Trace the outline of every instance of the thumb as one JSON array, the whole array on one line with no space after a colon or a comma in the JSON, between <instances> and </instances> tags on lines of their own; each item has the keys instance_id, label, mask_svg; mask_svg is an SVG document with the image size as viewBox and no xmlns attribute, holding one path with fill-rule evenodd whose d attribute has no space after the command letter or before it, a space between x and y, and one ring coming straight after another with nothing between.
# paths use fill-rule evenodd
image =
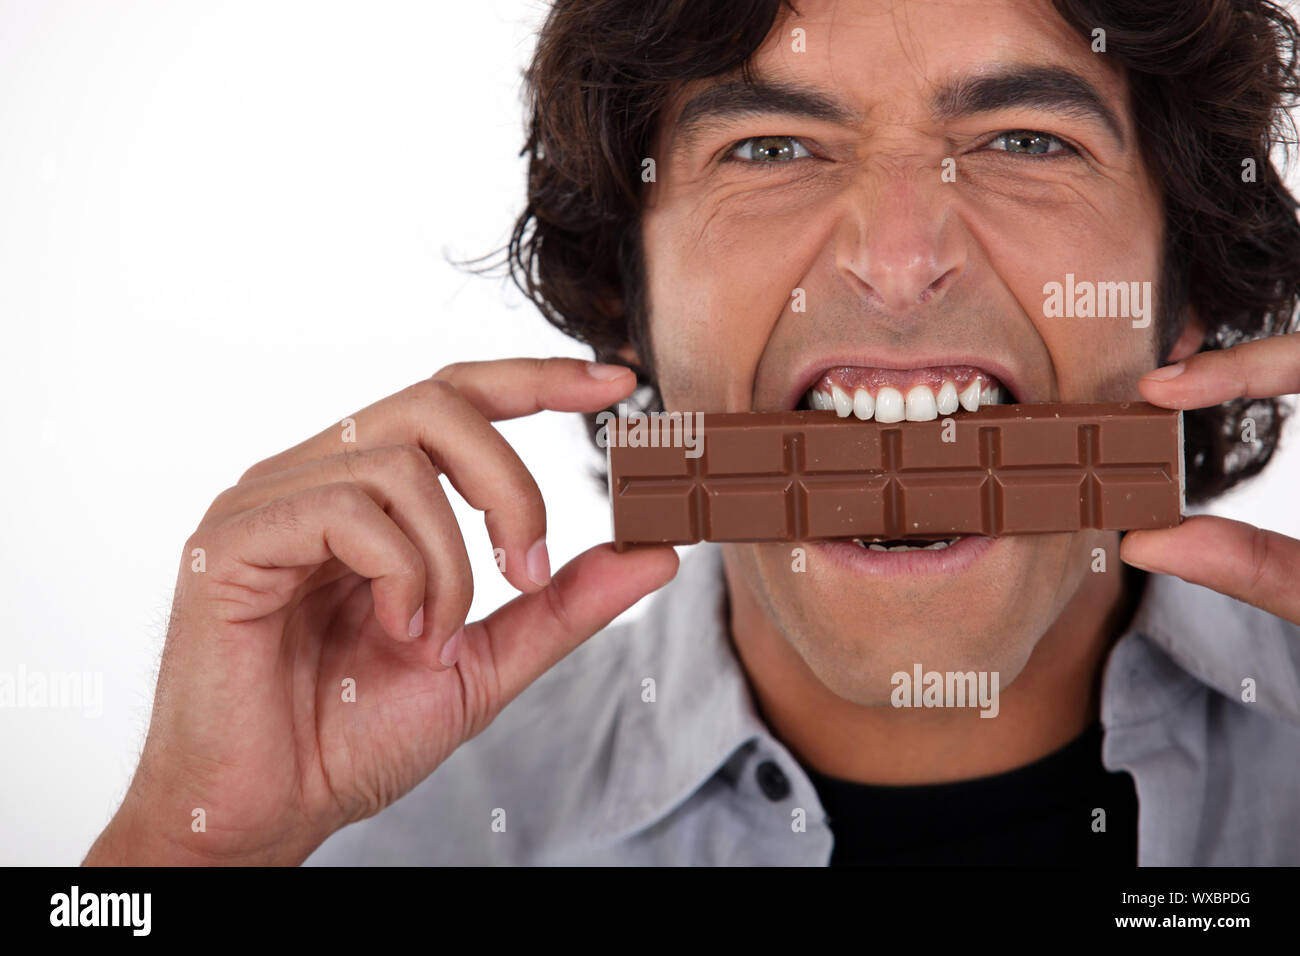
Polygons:
<instances>
[{"instance_id":1,"label":"thumb","mask_svg":"<svg viewBox=\"0 0 1300 956\"><path fill-rule=\"evenodd\" d=\"M467 679L498 690L499 698L489 702L493 715L562 658L636 602L668 582L675 576L680 561L671 546L642 547L618 554L608 542L580 554L558 571L546 589L517 597L481 621L466 626L458 666ZM472 673L485 668L493 669L494 674Z\"/></svg>"},{"instance_id":2,"label":"thumb","mask_svg":"<svg viewBox=\"0 0 1300 956\"><path fill-rule=\"evenodd\" d=\"M1260 529L1245 523L1215 516L1197 515L1170 529L1129 531L1121 543L1121 560L1144 570L1169 574L1212 589L1294 622L1300 622L1300 542L1275 532Z\"/></svg>"}]
</instances>

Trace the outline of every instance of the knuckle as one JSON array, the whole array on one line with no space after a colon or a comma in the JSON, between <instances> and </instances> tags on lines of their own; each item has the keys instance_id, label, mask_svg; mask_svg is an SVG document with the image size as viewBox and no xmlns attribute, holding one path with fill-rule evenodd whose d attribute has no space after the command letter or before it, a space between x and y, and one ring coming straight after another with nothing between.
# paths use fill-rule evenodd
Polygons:
<instances>
[{"instance_id":1,"label":"knuckle","mask_svg":"<svg viewBox=\"0 0 1300 956\"><path fill-rule=\"evenodd\" d=\"M257 462L243 472L237 481L235 485L241 485L267 474L271 469L270 459Z\"/></svg>"},{"instance_id":2,"label":"knuckle","mask_svg":"<svg viewBox=\"0 0 1300 956\"><path fill-rule=\"evenodd\" d=\"M510 482L510 490L520 505L532 509L544 509L544 500L539 486L530 471L520 461L519 470Z\"/></svg>"},{"instance_id":3,"label":"knuckle","mask_svg":"<svg viewBox=\"0 0 1300 956\"><path fill-rule=\"evenodd\" d=\"M1270 533L1263 529L1257 527L1252 535L1250 579L1248 586L1248 592L1253 594L1258 592L1268 577L1270 561Z\"/></svg>"},{"instance_id":4,"label":"knuckle","mask_svg":"<svg viewBox=\"0 0 1300 956\"><path fill-rule=\"evenodd\" d=\"M366 511L371 499L359 487L349 482L335 482L320 487L316 492L320 505L327 510L339 513L345 519L354 519Z\"/></svg>"},{"instance_id":5,"label":"knuckle","mask_svg":"<svg viewBox=\"0 0 1300 956\"><path fill-rule=\"evenodd\" d=\"M440 372L438 376L424 380L416 384L415 388L417 397L424 401L446 401L459 394L457 383L461 376L458 371L445 376L445 372Z\"/></svg>"},{"instance_id":6,"label":"knuckle","mask_svg":"<svg viewBox=\"0 0 1300 956\"><path fill-rule=\"evenodd\" d=\"M1230 365L1230 373L1234 383L1235 397L1243 397L1247 395L1249 390L1250 366L1244 353L1238 348L1228 349L1226 353L1229 357Z\"/></svg>"},{"instance_id":7,"label":"knuckle","mask_svg":"<svg viewBox=\"0 0 1300 956\"><path fill-rule=\"evenodd\" d=\"M445 366L433 375L429 381L437 381L454 382L457 377L461 374L465 366L464 362L454 362Z\"/></svg>"},{"instance_id":8,"label":"knuckle","mask_svg":"<svg viewBox=\"0 0 1300 956\"><path fill-rule=\"evenodd\" d=\"M565 369L566 360L559 358L535 358L531 360L533 368L533 375L529 376L531 383L531 396L532 402L538 409L545 406L545 395L551 382Z\"/></svg>"},{"instance_id":9,"label":"knuckle","mask_svg":"<svg viewBox=\"0 0 1300 956\"><path fill-rule=\"evenodd\" d=\"M463 621L469 614L474 594L473 577L467 564L466 564L458 568L452 579L446 582L441 582L446 598L447 610L458 621Z\"/></svg>"},{"instance_id":10,"label":"knuckle","mask_svg":"<svg viewBox=\"0 0 1300 956\"><path fill-rule=\"evenodd\" d=\"M213 500L200 521L199 527L203 527L224 516L232 514L240 510L238 505L242 497L242 489L237 486L232 486L219 493Z\"/></svg>"},{"instance_id":11,"label":"knuckle","mask_svg":"<svg viewBox=\"0 0 1300 956\"><path fill-rule=\"evenodd\" d=\"M301 517L294 503L287 497L280 497L266 502L259 506L243 512L230 519L229 526L230 532L247 540L275 533L293 534L301 524Z\"/></svg>"},{"instance_id":12,"label":"knuckle","mask_svg":"<svg viewBox=\"0 0 1300 956\"><path fill-rule=\"evenodd\" d=\"M507 511L513 514L519 519L545 521L545 503L541 491L532 475L521 465L519 471L514 471L502 480L501 493L501 500Z\"/></svg>"},{"instance_id":13,"label":"knuckle","mask_svg":"<svg viewBox=\"0 0 1300 956\"><path fill-rule=\"evenodd\" d=\"M297 504L289 495L272 500L263 509L257 509L254 514L259 514L265 527L290 533L296 531L301 523L301 515Z\"/></svg>"},{"instance_id":14,"label":"knuckle","mask_svg":"<svg viewBox=\"0 0 1300 956\"><path fill-rule=\"evenodd\" d=\"M551 615L557 622L565 633L573 633L574 629L572 619L558 588L549 585L541 593L545 595Z\"/></svg>"},{"instance_id":15,"label":"knuckle","mask_svg":"<svg viewBox=\"0 0 1300 956\"><path fill-rule=\"evenodd\" d=\"M429 393L431 398L435 400L450 401L456 400L460 397L459 392L456 386L450 382L445 380L434 380L432 379L428 381L426 388Z\"/></svg>"},{"instance_id":16,"label":"knuckle","mask_svg":"<svg viewBox=\"0 0 1300 956\"><path fill-rule=\"evenodd\" d=\"M180 558L180 575L177 582L177 604L181 603L194 593L210 593L216 583L228 578L234 569L229 557L229 546L232 527L226 524L196 529L184 542Z\"/></svg>"},{"instance_id":17,"label":"knuckle","mask_svg":"<svg viewBox=\"0 0 1300 956\"><path fill-rule=\"evenodd\" d=\"M226 488L215 497L210 508L220 510L228 508L235 500L241 496L243 490L236 485Z\"/></svg>"},{"instance_id":18,"label":"knuckle","mask_svg":"<svg viewBox=\"0 0 1300 956\"><path fill-rule=\"evenodd\" d=\"M425 562L415 547L408 542L406 546L401 548L401 553L395 566L394 571L395 576L413 586L422 585L425 579L426 571Z\"/></svg>"},{"instance_id":19,"label":"knuckle","mask_svg":"<svg viewBox=\"0 0 1300 956\"><path fill-rule=\"evenodd\" d=\"M457 388L452 382L441 379L428 379L411 386L409 397L417 406L436 405L443 405L457 402L463 400Z\"/></svg>"},{"instance_id":20,"label":"knuckle","mask_svg":"<svg viewBox=\"0 0 1300 956\"><path fill-rule=\"evenodd\" d=\"M393 474L404 480L414 481L432 473L432 464L427 455L418 447L407 444L400 444L377 449L369 454L367 464L377 471Z\"/></svg>"},{"instance_id":21,"label":"knuckle","mask_svg":"<svg viewBox=\"0 0 1300 956\"><path fill-rule=\"evenodd\" d=\"M214 535L211 531L204 531L197 529L188 536L183 545L183 557L188 561L199 549L206 554L212 547Z\"/></svg>"}]
</instances>

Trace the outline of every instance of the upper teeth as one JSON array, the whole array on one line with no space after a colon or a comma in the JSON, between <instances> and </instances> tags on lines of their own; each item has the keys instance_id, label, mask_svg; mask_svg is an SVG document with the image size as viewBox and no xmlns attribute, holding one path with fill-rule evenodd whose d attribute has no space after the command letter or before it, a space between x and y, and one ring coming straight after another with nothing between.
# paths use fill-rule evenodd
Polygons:
<instances>
[{"instance_id":1,"label":"upper teeth","mask_svg":"<svg viewBox=\"0 0 1300 956\"><path fill-rule=\"evenodd\" d=\"M959 397L954 383L950 381L945 381L936 397L937 413L945 415L955 412L959 405Z\"/></svg>"},{"instance_id":2,"label":"upper teeth","mask_svg":"<svg viewBox=\"0 0 1300 956\"><path fill-rule=\"evenodd\" d=\"M809 396L811 408L823 410L835 410L839 417L854 416L862 420L874 420L886 423L902 421L927 421L956 412L959 406L968 411L975 411L982 405L1002 403L1002 391L1000 386L985 382L982 377L976 377L959 394L954 381L945 380L937 393L928 385L917 385L910 388L905 395L898 389L884 385L873 395L868 388L858 387L851 394L838 384L832 384L830 393L815 388Z\"/></svg>"}]
</instances>

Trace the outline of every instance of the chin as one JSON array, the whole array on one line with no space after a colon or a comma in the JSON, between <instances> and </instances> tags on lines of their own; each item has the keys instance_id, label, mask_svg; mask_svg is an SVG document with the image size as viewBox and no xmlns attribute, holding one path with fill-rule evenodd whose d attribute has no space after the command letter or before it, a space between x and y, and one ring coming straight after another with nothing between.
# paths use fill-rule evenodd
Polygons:
<instances>
[{"instance_id":1,"label":"chin","mask_svg":"<svg viewBox=\"0 0 1300 956\"><path fill-rule=\"evenodd\" d=\"M894 674L920 665L925 671L998 671L1001 688L1006 688L1023 670L1039 639L1050 627L1064 602L1069 535L979 540L970 554L945 557L946 550L871 552L851 542L809 542L808 573L791 574L789 546L763 547L757 583L771 619L821 683L842 698L861 704L888 704ZM881 573L879 561L891 562Z\"/></svg>"},{"instance_id":2,"label":"chin","mask_svg":"<svg viewBox=\"0 0 1300 956\"><path fill-rule=\"evenodd\" d=\"M918 665L924 671L955 672L996 672L1004 689L1021 673L1039 635L1008 627L1002 616L983 608L971 608L964 614L935 613L924 626L914 619L882 614L855 628L846 621L865 619L857 615L847 616L840 626L813 625L788 638L820 682L837 695L860 705L888 704L893 685L893 675L901 671L911 675ZM864 608L863 616L873 612Z\"/></svg>"}]
</instances>

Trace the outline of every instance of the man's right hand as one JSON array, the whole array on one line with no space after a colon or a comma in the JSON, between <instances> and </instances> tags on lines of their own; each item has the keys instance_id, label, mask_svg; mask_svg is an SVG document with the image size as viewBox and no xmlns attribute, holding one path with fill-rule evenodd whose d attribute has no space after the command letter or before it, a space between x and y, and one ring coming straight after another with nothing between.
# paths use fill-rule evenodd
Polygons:
<instances>
[{"instance_id":1,"label":"man's right hand","mask_svg":"<svg viewBox=\"0 0 1300 956\"><path fill-rule=\"evenodd\" d=\"M217 498L185 546L146 744L124 803L84 860L87 864L300 863L337 828L373 815L413 788L535 679L640 598L666 583L676 573L677 557L670 546L615 553L607 543L579 555L551 579L545 541L546 519L541 494L525 465L489 422L551 410L595 412L629 395L636 383L630 370L558 358L456 364L353 415L351 436L339 425L254 466ZM523 593L482 621L466 625L473 587L466 548L438 474L484 515L493 547L504 554L504 576Z\"/></svg>"}]
</instances>

